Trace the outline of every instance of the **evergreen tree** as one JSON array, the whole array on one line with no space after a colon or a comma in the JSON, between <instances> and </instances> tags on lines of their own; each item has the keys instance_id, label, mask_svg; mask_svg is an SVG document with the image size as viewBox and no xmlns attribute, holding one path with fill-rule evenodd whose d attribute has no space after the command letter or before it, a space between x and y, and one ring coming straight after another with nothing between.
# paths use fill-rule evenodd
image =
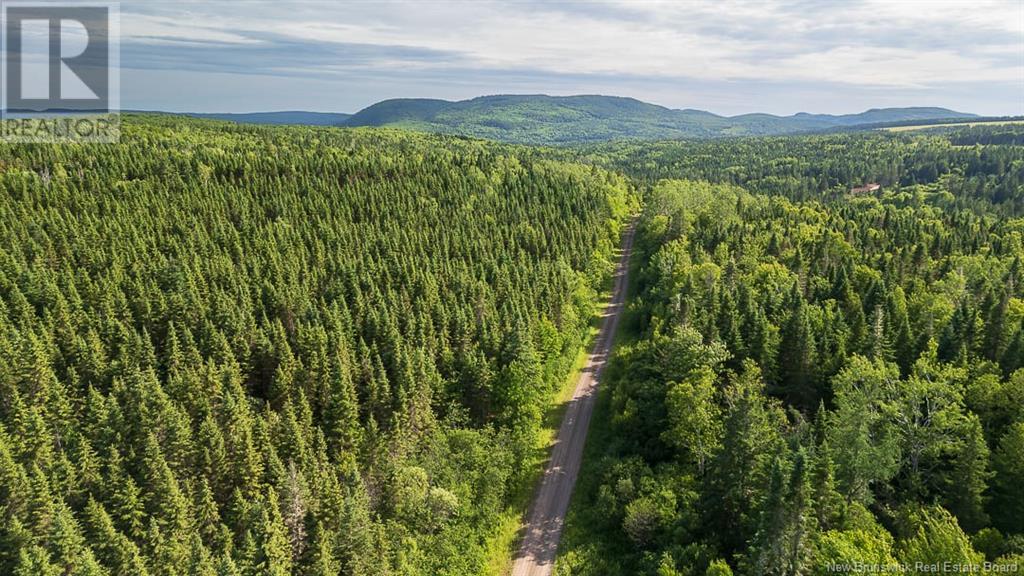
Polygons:
<instances>
[{"instance_id":1,"label":"evergreen tree","mask_svg":"<svg viewBox=\"0 0 1024 576\"><path fill-rule=\"evenodd\" d=\"M781 392L789 403L807 410L815 408L820 400L820 391L818 387L818 352L811 321L809 308L803 297L794 286L790 299L792 311L781 333L778 364L781 374Z\"/></svg>"},{"instance_id":2,"label":"evergreen tree","mask_svg":"<svg viewBox=\"0 0 1024 576\"><path fill-rule=\"evenodd\" d=\"M989 459L989 452L978 417L971 414L960 424L961 440L954 457L954 467L947 477L947 507L957 518L961 526L969 532L976 532L990 523L985 508L985 494L991 474L988 469Z\"/></svg>"},{"instance_id":3,"label":"evergreen tree","mask_svg":"<svg viewBox=\"0 0 1024 576\"><path fill-rule=\"evenodd\" d=\"M1017 422L1011 426L999 441L998 447L993 457L993 466L995 473L993 480L993 497L992 506L993 516L997 526L1009 533L1024 533L1024 495L1020 488L1024 479L1024 422Z\"/></svg>"},{"instance_id":4,"label":"evergreen tree","mask_svg":"<svg viewBox=\"0 0 1024 576\"><path fill-rule=\"evenodd\" d=\"M96 551L97 560L104 566L108 568L112 576L147 576L148 572L140 551L134 543L116 529L112 520L100 503L90 499L86 507L85 513L87 530L92 549Z\"/></svg>"},{"instance_id":5,"label":"evergreen tree","mask_svg":"<svg viewBox=\"0 0 1024 576\"><path fill-rule=\"evenodd\" d=\"M726 388L722 448L715 456L712 473L707 474L709 505L708 509L709 521L719 536L724 550L736 551L753 531L755 508L767 488L775 456L783 447L781 433L784 421L780 408L764 396L759 368L750 361L745 361L743 372Z\"/></svg>"}]
</instances>

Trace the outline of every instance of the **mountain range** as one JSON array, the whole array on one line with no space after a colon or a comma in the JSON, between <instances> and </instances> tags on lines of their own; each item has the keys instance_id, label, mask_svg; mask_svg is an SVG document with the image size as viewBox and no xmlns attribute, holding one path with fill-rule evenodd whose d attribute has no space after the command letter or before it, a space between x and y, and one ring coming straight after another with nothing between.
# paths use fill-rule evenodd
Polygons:
<instances>
[{"instance_id":1,"label":"mountain range","mask_svg":"<svg viewBox=\"0 0 1024 576\"><path fill-rule=\"evenodd\" d=\"M840 129L896 123L977 118L976 115L935 107L917 107L872 109L856 114L837 115L799 113L788 117L759 113L725 116L695 109L672 109L630 98L595 95L561 96L535 95L493 95L458 101L431 99L391 99L378 102L352 115L292 111L242 114L191 114L197 116L252 123L391 127L468 136L517 143L555 145L630 138L646 140L782 134Z\"/></svg>"}]
</instances>

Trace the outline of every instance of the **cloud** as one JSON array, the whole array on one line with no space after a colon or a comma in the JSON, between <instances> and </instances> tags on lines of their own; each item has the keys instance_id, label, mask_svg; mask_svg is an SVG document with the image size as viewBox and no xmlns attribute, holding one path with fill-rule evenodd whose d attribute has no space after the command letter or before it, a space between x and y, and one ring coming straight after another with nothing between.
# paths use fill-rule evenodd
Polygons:
<instances>
[{"instance_id":1,"label":"cloud","mask_svg":"<svg viewBox=\"0 0 1024 576\"><path fill-rule=\"evenodd\" d=\"M122 39L123 67L144 70L165 69L312 77L345 73L355 69L384 69L420 65L431 65L439 61L453 62L456 55L421 47L357 43L325 42L270 32L239 32L242 42L162 36Z\"/></svg>"},{"instance_id":2,"label":"cloud","mask_svg":"<svg viewBox=\"0 0 1024 576\"><path fill-rule=\"evenodd\" d=\"M404 96L418 96L417 87L446 82L454 87L477 84L481 90L497 77L522 80L510 83L535 86L556 85L603 86L618 80L623 87L661 93L713 94L724 85L750 90L767 85L814 85L863 93L880 90L915 96L930 91L938 96L952 85L976 86L978 102L993 98L988 108L1005 108L1015 90L1019 101L1024 94L1024 4L1013 1L973 1L895 2L870 0L836 3L789 1L763 2L673 2L630 0L599 2L407 1L381 2L139 2L122 4L123 66L137 70L169 70L288 77L373 80L378 85L406 82ZM1003 113L1023 113L1021 103Z\"/></svg>"}]
</instances>

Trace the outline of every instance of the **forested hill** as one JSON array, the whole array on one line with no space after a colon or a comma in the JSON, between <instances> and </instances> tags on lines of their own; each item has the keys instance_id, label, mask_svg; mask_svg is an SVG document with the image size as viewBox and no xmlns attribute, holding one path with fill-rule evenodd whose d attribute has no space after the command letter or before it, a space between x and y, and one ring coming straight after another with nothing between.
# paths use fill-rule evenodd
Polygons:
<instances>
[{"instance_id":1,"label":"forested hill","mask_svg":"<svg viewBox=\"0 0 1024 576\"><path fill-rule=\"evenodd\" d=\"M647 139L665 139L724 136L778 134L892 122L968 118L972 115L941 108L903 108L873 109L862 113L845 115L799 114L788 116L754 114L726 117L699 110L675 110L628 98L591 95L558 97L542 95L496 95L455 102L427 99L399 99L382 101L358 112L343 122L347 126L393 126L426 131L465 135L501 141L537 144L563 144L628 138Z\"/></svg>"},{"instance_id":2,"label":"forested hill","mask_svg":"<svg viewBox=\"0 0 1024 576\"><path fill-rule=\"evenodd\" d=\"M0 145L0 574L81 576L475 574L484 569L488 538L536 460L537 430L553 386L564 379L582 341L623 222L634 209L625 179L599 168L546 161L531 151L477 141L388 130L256 127L167 116L125 117L122 143L106 146Z\"/></svg>"}]
</instances>

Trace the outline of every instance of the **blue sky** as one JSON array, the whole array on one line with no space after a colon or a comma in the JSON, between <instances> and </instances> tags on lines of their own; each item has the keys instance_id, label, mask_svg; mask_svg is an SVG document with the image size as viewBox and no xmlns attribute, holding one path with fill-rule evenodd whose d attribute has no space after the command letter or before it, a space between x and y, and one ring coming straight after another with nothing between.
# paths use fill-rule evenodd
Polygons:
<instances>
[{"instance_id":1,"label":"blue sky","mask_svg":"<svg viewBox=\"0 0 1024 576\"><path fill-rule=\"evenodd\" d=\"M674 108L697 108L728 115L755 111L789 115L796 112L846 113L887 106L940 106L987 115L1024 115L1024 2L978 0L966 2L940 0L724 2L618 0L605 2L369 1L205 1L124 0L121 4L121 87L123 108L179 111L234 112L291 109L352 112L380 100L397 97L465 98L496 93L601 94L628 96Z\"/></svg>"}]
</instances>

